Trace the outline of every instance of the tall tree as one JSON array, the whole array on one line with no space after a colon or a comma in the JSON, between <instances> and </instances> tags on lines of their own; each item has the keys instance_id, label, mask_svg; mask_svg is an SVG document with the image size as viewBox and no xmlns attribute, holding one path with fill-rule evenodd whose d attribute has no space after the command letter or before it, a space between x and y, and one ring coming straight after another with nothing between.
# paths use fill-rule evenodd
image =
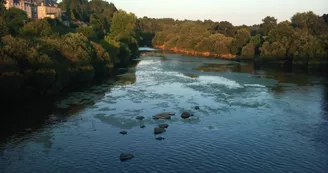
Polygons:
<instances>
[{"instance_id":1,"label":"tall tree","mask_svg":"<svg viewBox=\"0 0 328 173\"><path fill-rule=\"evenodd\" d=\"M328 14L323 14L322 18L323 18L327 25L328 23Z\"/></svg>"},{"instance_id":2,"label":"tall tree","mask_svg":"<svg viewBox=\"0 0 328 173\"><path fill-rule=\"evenodd\" d=\"M250 32L250 31L244 28L238 30L236 35L233 39L231 45L231 50L232 54L236 54L235 55L240 53L242 48L248 43L251 37Z\"/></svg>"},{"instance_id":3,"label":"tall tree","mask_svg":"<svg viewBox=\"0 0 328 173\"><path fill-rule=\"evenodd\" d=\"M9 30L9 33L15 36L19 33L19 30L23 27L25 23L28 19L27 15L23 10L16 8L8 8L10 9L6 10L2 17L6 24Z\"/></svg>"},{"instance_id":4,"label":"tall tree","mask_svg":"<svg viewBox=\"0 0 328 173\"><path fill-rule=\"evenodd\" d=\"M130 48L132 55L136 55L138 50L138 45L136 37L137 37L136 30L136 25L137 17L132 13L128 13L122 10L117 11L119 12L114 13L110 30L110 32L108 35L109 38L115 41L121 42L125 44ZM124 50L126 49L121 49Z\"/></svg>"},{"instance_id":5,"label":"tall tree","mask_svg":"<svg viewBox=\"0 0 328 173\"><path fill-rule=\"evenodd\" d=\"M261 21L263 22L260 26L260 31L262 34L263 35L268 35L268 34L271 30L272 29L276 26L277 26L277 19L273 17L268 16Z\"/></svg>"},{"instance_id":6,"label":"tall tree","mask_svg":"<svg viewBox=\"0 0 328 173\"><path fill-rule=\"evenodd\" d=\"M213 31L223 34L229 37L233 37L236 33L236 29L235 28L230 22L226 21L222 21L218 23L217 24L216 22L212 28Z\"/></svg>"},{"instance_id":7,"label":"tall tree","mask_svg":"<svg viewBox=\"0 0 328 173\"><path fill-rule=\"evenodd\" d=\"M310 12L300 13L295 14L291 19L293 25L296 27L300 28L300 29L309 31L311 34L316 35L320 35L325 33L328 31L328 27L323 18L315 14L311 11Z\"/></svg>"}]
</instances>

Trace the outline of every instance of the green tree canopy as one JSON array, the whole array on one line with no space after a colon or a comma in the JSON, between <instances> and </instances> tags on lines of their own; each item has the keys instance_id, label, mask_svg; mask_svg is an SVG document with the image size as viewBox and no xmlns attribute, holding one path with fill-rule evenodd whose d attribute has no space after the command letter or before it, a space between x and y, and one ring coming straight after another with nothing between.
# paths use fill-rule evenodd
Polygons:
<instances>
[{"instance_id":1,"label":"green tree canopy","mask_svg":"<svg viewBox=\"0 0 328 173\"><path fill-rule=\"evenodd\" d=\"M28 19L27 15L23 10L16 8L8 8L10 9L6 10L2 17L6 24L9 30L10 31L8 32L14 36L18 35L20 30L24 25L25 23Z\"/></svg>"},{"instance_id":2,"label":"green tree canopy","mask_svg":"<svg viewBox=\"0 0 328 173\"><path fill-rule=\"evenodd\" d=\"M273 17L269 16L265 17L262 21L263 22L260 26L260 31L262 34L263 35L268 35L268 34L271 30L272 29L277 25L277 19Z\"/></svg>"},{"instance_id":3,"label":"green tree canopy","mask_svg":"<svg viewBox=\"0 0 328 173\"><path fill-rule=\"evenodd\" d=\"M300 29L309 31L311 34L316 35L320 35L328 32L328 27L323 18L315 14L311 11L310 12L298 13L294 15L291 19L293 25L296 27L300 28Z\"/></svg>"},{"instance_id":4,"label":"green tree canopy","mask_svg":"<svg viewBox=\"0 0 328 173\"><path fill-rule=\"evenodd\" d=\"M42 20L38 20L30 22L25 25L24 26L21 30L21 35L25 37L29 37L33 38L37 37L50 36L52 34L52 30L50 25L47 21L46 19L40 19Z\"/></svg>"},{"instance_id":5,"label":"green tree canopy","mask_svg":"<svg viewBox=\"0 0 328 173\"><path fill-rule=\"evenodd\" d=\"M238 30L236 35L233 39L231 45L231 52L234 54L239 54L241 51L242 47L246 45L249 41L251 37L250 32L250 31L244 28Z\"/></svg>"}]
</instances>

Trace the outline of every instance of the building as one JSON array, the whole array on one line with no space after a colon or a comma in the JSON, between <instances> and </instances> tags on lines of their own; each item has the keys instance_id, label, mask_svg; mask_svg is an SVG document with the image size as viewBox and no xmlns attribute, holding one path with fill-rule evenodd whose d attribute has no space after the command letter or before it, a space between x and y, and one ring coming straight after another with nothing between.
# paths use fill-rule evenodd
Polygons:
<instances>
[{"instance_id":1,"label":"building","mask_svg":"<svg viewBox=\"0 0 328 173\"><path fill-rule=\"evenodd\" d=\"M55 0L6 0L6 2L5 7L8 9L13 7L21 9L26 12L28 17L30 18L37 19L41 19L46 17L55 18L59 18L57 19L61 20L61 10Z\"/></svg>"},{"instance_id":2,"label":"building","mask_svg":"<svg viewBox=\"0 0 328 173\"><path fill-rule=\"evenodd\" d=\"M44 4L42 1L39 5L38 3L37 9L37 13L38 19L41 19L47 17L52 18L54 18L52 19L57 18L61 20L61 10L62 9L58 8L58 4L56 2L55 4L47 3Z\"/></svg>"}]
</instances>

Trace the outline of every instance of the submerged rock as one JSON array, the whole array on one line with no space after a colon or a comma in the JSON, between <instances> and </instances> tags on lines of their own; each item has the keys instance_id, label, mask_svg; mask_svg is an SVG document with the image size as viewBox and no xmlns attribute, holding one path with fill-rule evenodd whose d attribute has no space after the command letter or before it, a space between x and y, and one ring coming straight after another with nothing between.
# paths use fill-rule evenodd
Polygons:
<instances>
[{"instance_id":1,"label":"submerged rock","mask_svg":"<svg viewBox=\"0 0 328 173\"><path fill-rule=\"evenodd\" d=\"M165 132L166 130L163 128L154 128L154 134L160 134Z\"/></svg>"},{"instance_id":2,"label":"submerged rock","mask_svg":"<svg viewBox=\"0 0 328 173\"><path fill-rule=\"evenodd\" d=\"M153 119L171 119L171 113L167 112L164 112L153 116Z\"/></svg>"},{"instance_id":3,"label":"submerged rock","mask_svg":"<svg viewBox=\"0 0 328 173\"><path fill-rule=\"evenodd\" d=\"M195 109L198 110L201 108L199 106L195 106Z\"/></svg>"},{"instance_id":4,"label":"submerged rock","mask_svg":"<svg viewBox=\"0 0 328 173\"><path fill-rule=\"evenodd\" d=\"M121 131L120 134L125 135L127 134L127 131Z\"/></svg>"},{"instance_id":5,"label":"submerged rock","mask_svg":"<svg viewBox=\"0 0 328 173\"><path fill-rule=\"evenodd\" d=\"M169 125L167 124L160 124L159 127L162 128L168 128Z\"/></svg>"},{"instance_id":6,"label":"submerged rock","mask_svg":"<svg viewBox=\"0 0 328 173\"><path fill-rule=\"evenodd\" d=\"M120 156L120 160L123 161L129 160L133 158L135 156L129 153L122 153Z\"/></svg>"},{"instance_id":7,"label":"submerged rock","mask_svg":"<svg viewBox=\"0 0 328 173\"><path fill-rule=\"evenodd\" d=\"M158 137L154 139L158 140L165 140L165 138L163 137Z\"/></svg>"},{"instance_id":8,"label":"submerged rock","mask_svg":"<svg viewBox=\"0 0 328 173\"><path fill-rule=\"evenodd\" d=\"M143 120L144 118L144 116L137 116L136 119L139 120Z\"/></svg>"},{"instance_id":9,"label":"submerged rock","mask_svg":"<svg viewBox=\"0 0 328 173\"><path fill-rule=\"evenodd\" d=\"M140 128L145 128L145 125L140 125Z\"/></svg>"},{"instance_id":10,"label":"submerged rock","mask_svg":"<svg viewBox=\"0 0 328 173\"><path fill-rule=\"evenodd\" d=\"M181 115L181 118L186 119L187 119L192 116L193 116L193 115L187 112L183 112Z\"/></svg>"}]
</instances>

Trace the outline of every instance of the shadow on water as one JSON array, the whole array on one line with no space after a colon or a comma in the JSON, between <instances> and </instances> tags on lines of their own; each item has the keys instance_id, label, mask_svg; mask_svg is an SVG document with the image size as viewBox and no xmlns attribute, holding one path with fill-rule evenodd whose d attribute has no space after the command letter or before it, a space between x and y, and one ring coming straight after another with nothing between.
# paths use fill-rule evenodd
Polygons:
<instances>
[{"instance_id":1,"label":"shadow on water","mask_svg":"<svg viewBox=\"0 0 328 173\"><path fill-rule=\"evenodd\" d=\"M97 79L92 84L70 87L60 93L62 94L54 98L31 98L28 100L22 100L14 102L3 102L1 105L2 112L0 118L0 124L1 128L0 141L4 141L12 135L19 136L24 136L45 126L51 122L53 117L58 118L59 122L66 121L66 118L75 114L94 104L105 96L105 93L110 92L110 88L116 84L123 85L128 85L136 82L135 71L135 67L141 61L133 61L131 68L117 69L115 73L119 75L106 79ZM45 145L51 144L48 139ZM128 74L128 77L121 77L126 74Z\"/></svg>"},{"instance_id":2,"label":"shadow on water","mask_svg":"<svg viewBox=\"0 0 328 173\"><path fill-rule=\"evenodd\" d=\"M253 75L253 77L258 78L270 78L276 80L280 83L288 83L295 84L299 86L311 85L314 81L310 79L312 76L321 77L328 77L326 72L325 67L319 66L312 66L311 68L307 67L287 64L270 64L258 63L254 62L236 63L232 61L231 63L225 64L206 63L201 66L194 68L194 70L202 72L228 72L245 73Z\"/></svg>"}]
</instances>

